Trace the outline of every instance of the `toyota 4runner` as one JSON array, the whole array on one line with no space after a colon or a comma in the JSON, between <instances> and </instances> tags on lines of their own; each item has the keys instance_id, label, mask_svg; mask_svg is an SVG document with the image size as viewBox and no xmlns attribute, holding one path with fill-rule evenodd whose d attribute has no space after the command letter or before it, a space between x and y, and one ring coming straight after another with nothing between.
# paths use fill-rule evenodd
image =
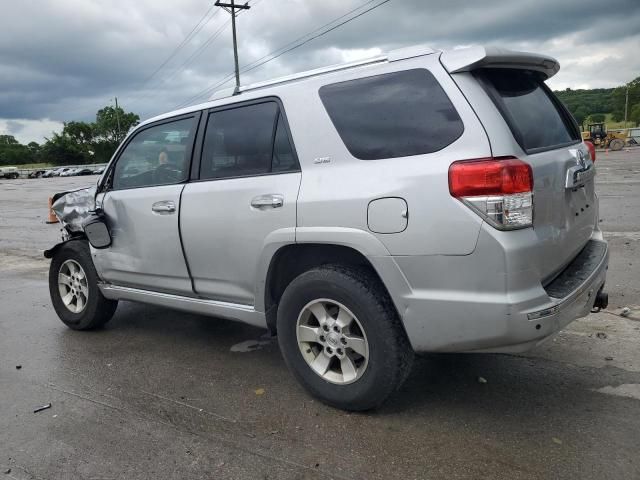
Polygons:
<instances>
[{"instance_id":1,"label":"toyota 4runner","mask_svg":"<svg viewBox=\"0 0 640 480\"><path fill-rule=\"evenodd\" d=\"M44 253L52 259L49 280L53 306L64 323L77 331L101 326L111 318L119 300L139 301L265 327L276 335L287 366L307 391L331 405L356 411L376 407L401 385L411 368L414 352L520 352L534 347L577 318L607 304L604 286L609 252L598 225L598 200L594 191L595 152L583 141L571 115L544 83L560 69L557 61L547 56L490 48L475 47L441 52L418 46L359 62L325 68L217 94L209 102L165 114L142 123L126 137L92 192L61 194L53 207L65 225L65 241Z\"/></svg>"}]
</instances>

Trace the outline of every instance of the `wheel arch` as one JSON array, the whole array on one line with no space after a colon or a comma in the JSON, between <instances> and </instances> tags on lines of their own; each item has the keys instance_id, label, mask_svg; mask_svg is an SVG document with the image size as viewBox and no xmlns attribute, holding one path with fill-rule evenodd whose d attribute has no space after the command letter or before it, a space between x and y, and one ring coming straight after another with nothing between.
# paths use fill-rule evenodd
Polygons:
<instances>
[{"instance_id":1,"label":"wheel arch","mask_svg":"<svg viewBox=\"0 0 640 480\"><path fill-rule=\"evenodd\" d=\"M49 249L44 250L43 254L45 258L49 259L53 258L53 257L60 248L71 241L84 240L88 242L88 240L84 232L82 232L73 234L70 238L58 243Z\"/></svg>"},{"instance_id":2,"label":"wheel arch","mask_svg":"<svg viewBox=\"0 0 640 480\"><path fill-rule=\"evenodd\" d=\"M323 265L336 264L365 268L374 275L391 298L401 319L403 315L403 302L402 297L408 293L409 287L399 268L382 245L372 236L366 232L361 232L372 238L377 245L370 243L367 248L358 248L350 242L329 242L310 239L304 242L298 242L280 246L272 255L265 273L262 293L261 297L255 298L262 300L267 326L272 333L276 333L276 324L278 303L284 291L291 281L303 272Z\"/></svg>"}]
</instances>

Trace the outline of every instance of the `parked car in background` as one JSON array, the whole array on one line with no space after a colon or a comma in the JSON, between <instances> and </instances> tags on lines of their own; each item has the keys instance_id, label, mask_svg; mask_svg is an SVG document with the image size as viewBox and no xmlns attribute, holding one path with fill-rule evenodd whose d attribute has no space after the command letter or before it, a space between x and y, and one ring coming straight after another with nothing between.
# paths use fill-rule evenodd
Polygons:
<instances>
[{"instance_id":1,"label":"parked car in background","mask_svg":"<svg viewBox=\"0 0 640 480\"><path fill-rule=\"evenodd\" d=\"M76 331L102 327L112 316L119 300L139 301L244 322L276 332L283 358L294 376L312 395L333 406L361 411L379 405L407 379L415 352L523 352L545 341L572 321L608 304L604 290L609 250L599 226L593 153L582 140L575 120L544 82L559 71L559 62L548 56L490 48L475 47L439 52L418 45L369 60L309 72L229 91L209 102L155 117L137 126L119 147L95 191L87 194L83 223L64 224L64 197L52 207L67 229L67 240L44 253L51 261L48 286L55 311L65 324Z\"/></svg>"},{"instance_id":2,"label":"parked car in background","mask_svg":"<svg viewBox=\"0 0 640 480\"><path fill-rule=\"evenodd\" d=\"M101 166L99 167L98 167L93 170L93 174L95 174L99 175L103 173L106 168L106 166Z\"/></svg>"},{"instance_id":3,"label":"parked car in background","mask_svg":"<svg viewBox=\"0 0 640 480\"><path fill-rule=\"evenodd\" d=\"M56 176L64 177L68 176L72 176L72 173L77 169L74 167L65 167L58 169L55 175Z\"/></svg>"},{"instance_id":4,"label":"parked car in background","mask_svg":"<svg viewBox=\"0 0 640 480\"><path fill-rule=\"evenodd\" d=\"M80 176L93 175L94 173L94 171L92 169L88 168L79 168L75 170L74 175L76 176Z\"/></svg>"},{"instance_id":5,"label":"parked car in background","mask_svg":"<svg viewBox=\"0 0 640 480\"><path fill-rule=\"evenodd\" d=\"M33 170L28 173L28 178L34 179L35 178L40 178L44 176L44 175L48 170L43 169L39 169L37 170Z\"/></svg>"},{"instance_id":6,"label":"parked car in background","mask_svg":"<svg viewBox=\"0 0 640 480\"><path fill-rule=\"evenodd\" d=\"M20 174L17 167L9 166L7 167L0 167L0 178L13 179L17 179L20 175Z\"/></svg>"}]
</instances>

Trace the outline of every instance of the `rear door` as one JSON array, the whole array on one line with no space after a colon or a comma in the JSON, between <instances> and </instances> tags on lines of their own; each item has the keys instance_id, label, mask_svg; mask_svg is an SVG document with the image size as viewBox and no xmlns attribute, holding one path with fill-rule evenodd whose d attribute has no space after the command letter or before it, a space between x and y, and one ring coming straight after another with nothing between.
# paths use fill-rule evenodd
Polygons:
<instances>
[{"instance_id":1,"label":"rear door","mask_svg":"<svg viewBox=\"0 0 640 480\"><path fill-rule=\"evenodd\" d=\"M192 294L192 287L180 240L179 229L179 218L181 206L181 194L188 177L193 144L200 114L196 113L146 126L134 135L122 149L109 175L107 192L99 195L97 199L102 205L112 236L112 245L108 248L94 251L95 263L103 279L117 285L181 294Z\"/></svg>"},{"instance_id":2,"label":"rear door","mask_svg":"<svg viewBox=\"0 0 640 480\"><path fill-rule=\"evenodd\" d=\"M476 71L474 75L494 104L511 133L512 143L501 141L502 135L495 130L501 129L506 130L503 122L483 121L488 130L494 156L514 155L530 164L534 174L534 230L538 239L532 258L539 268L543 282L550 278L572 260L590 239L597 222L597 202L594 186L595 168L587 148L581 141L581 136L570 114L545 84L540 73L521 69L489 68Z\"/></svg>"},{"instance_id":3,"label":"rear door","mask_svg":"<svg viewBox=\"0 0 640 480\"><path fill-rule=\"evenodd\" d=\"M265 99L211 110L203 120L206 124L197 181L193 181L186 186L182 198L181 232L186 256L190 266L196 293L206 298L248 305L255 304L256 275L259 259L264 247L275 239L286 243L295 241L296 203L301 177L300 169L290 136L283 109L278 99Z\"/></svg>"}]
</instances>

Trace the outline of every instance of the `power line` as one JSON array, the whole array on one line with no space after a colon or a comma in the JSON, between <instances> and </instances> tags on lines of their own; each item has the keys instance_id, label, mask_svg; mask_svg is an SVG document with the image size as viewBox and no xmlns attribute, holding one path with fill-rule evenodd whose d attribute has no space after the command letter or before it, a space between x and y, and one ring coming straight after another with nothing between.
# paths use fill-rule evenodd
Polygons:
<instances>
[{"instance_id":1,"label":"power line","mask_svg":"<svg viewBox=\"0 0 640 480\"><path fill-rule=\"evenodd\" d=\"M165 83L172 78L181 71L191 64L196 58L200 56L211 43L221 35L221 34L231 22L231 20L228 20L223 24L196 50L178 67L174 71L169 74L169 76L162 80L154 87L156 88L161 85Z\"/></svg>"},{"instance_id":2,"label":"power line","mask_svg":"<svg viewBox=\"0 0 640 480\"><path fill-rule=\"evenodd\" d=\"M181 42L172 52L154 71L143 83L143 88L157 73L161 71L164 66L168 64L187 43L196 35L201 31L204 26L216 16L218 12L217 10L205 21L204 21L213 9L214 5L211 5L203 16Z\"/></svg>"},{"instance_id":3,"label":"power line","mask_svg":"<svg viewBox=\"0 0 640 480\"><path fill-rule=\"evenodd\" d=\"M384 0L378 4L373 6L366 10L332 27L327 30L315 35L308 39L276 55L243 71L243 73L253 70L291 51L301 47L315 39L319 38L340 27L346 24L381 6L392 0Z\"/></svg>"},{"instance_id":4,"label":"power line","mask_svg":"<svg viewBox=\"0 0 640 480\"><path fill-rule=\"evenodd\" d=\"M246 73L274 60L279 57L296 49L352 21L377 8L387 3L392 0L384 0L338 24L332 25L338 21L369 5L378 0L370 0L362 5L342 15L322 26L302 36L264 56L259 59L244 66L240 69L241 73ZM197 99L212 92L229 81L233 77L234 73L231 73L212 85L211 85L177 106L173 108L175 109L188 105ZM323 30L328 27L330 28Z\"/></svg>"},{"instance_id":5,"label":"power line","mask_svg":"<svg viewBox=\"0 0 640 480\"><path fill-rule=\"evenodd\" d=\"M185 69L195 61L221 34L231 22L231 19L229 19L210 35L206 41L201 45L181 64L166 77L151 87L156 90L161 86L173 78L179 73ZM142 100L148 98L149 96L153 96L153 92L147 92L132 101L132 105L138 103ZM254 7L264 0L255 0L249 2L252 7ZM238 16L240 15L245 11L243 10L235 15Z\"/></svg>"},{"instance_id":6,"label":"power line","mask_svg":"<svg viewBox=\"0 0 640 480\"><path fill-rule=\"evenodd\" d=\"M273 59L284 54L287 47L294 44L302 39L305 39L311 35L322 30L343 18L378 0L369 0L368 2L348 12L320 27L308 33L270 53L253 62L250 63L242 67L241 71L244 72L258 67L257 63L266 58L276 55ZM233 74L229 74L214 84L206 88L174 108L179 108L190 104L197 99L203 96L211 93L221 86L228 82L233 76ZM386 0L380 4L385 3L390 0ZM261 65L268 62L264 61ZM312 39L308 39L310 42ZM306 40L304 43L308 43Z\"/></svg>"},{"instance_id":7,"label":"power line","mask_svg":"<svg viewBox=\"0 0 640 480\"><path fill-rule=\"evenodd\" d=\"M149 86L150 90L142 93L130 103L134 104L138 103L142 100L147 98L153 94L153 90L157 90L160 86L164 84L174 77L188 66L205 51L208 46L218 37L231 21L228 20L211 34L204 43L197 48L188 58L171 72L168 76Z\"/></svg>"},{"instance_id":8,"label":"power line","mask_svg":"<svg viewBox=\"0 0 640 480\"><path fill-rule=\"evenodd\" d=\"M242 67L244 69L248 68L261 61L271 56L308 37L322 30L340 20L348 16L372 3L374 3L379 0L370 0L355 8L336 18L324 25L282 46L276 50L272 52L267 54L260 58Z\"/></svg>"}]
</instances>

